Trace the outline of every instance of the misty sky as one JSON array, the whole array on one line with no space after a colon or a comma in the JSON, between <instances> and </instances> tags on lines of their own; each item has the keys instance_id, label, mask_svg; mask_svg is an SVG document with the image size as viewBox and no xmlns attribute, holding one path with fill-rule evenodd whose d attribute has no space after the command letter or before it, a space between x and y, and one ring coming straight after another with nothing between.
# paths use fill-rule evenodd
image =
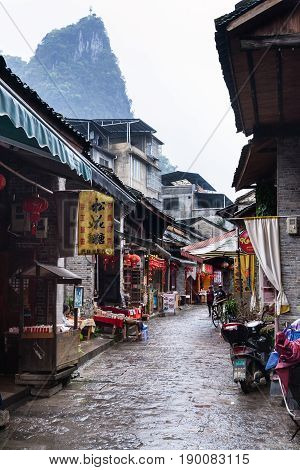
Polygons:
<instances>
[{"instance_id":1,"label":"misty sky","mask_svg":"<svg viewBox=\"0 0 300 470\"><path fill-rule=\"evenodd\" d=\"M230 198L235 198L231 185L242 147L247 142L243 134L236 134L233 111L229 109L229 96L222 75L214 40L214 18L233 10L236 0L150 0L0 0L0 49L3 54L16 55L28 60L39 42L50 30L68 25L89 14L89 6L104 22L114 51L118 58L122 72L126 80L128 94L133 102L135 116L141 118L157 130L157 135L165 144L164 152L179 170L198 172L218 190L227 193ZM3 10L2 5L6 7L15 24ZM22 33L30 47L18 31L16 25ZM220 128L215 129L224 116ZM204 150L197 156L204 145Z\"/></svg>"}]
</instances>

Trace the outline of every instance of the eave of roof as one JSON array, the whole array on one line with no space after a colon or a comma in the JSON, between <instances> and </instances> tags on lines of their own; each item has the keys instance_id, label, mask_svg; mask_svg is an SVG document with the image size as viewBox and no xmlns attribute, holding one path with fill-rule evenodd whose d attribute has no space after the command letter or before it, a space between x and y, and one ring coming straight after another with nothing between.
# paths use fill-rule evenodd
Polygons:
<instances>
[{"instance_id":1,"label":"eave of roof","mask_svg":"<svg viewBox=\"0 0 300 470\"><path fill-rule=\"evenodd\" d=\"M235 172L234 177L232 184L232 187L237 189L237 190L240 179L244 170L247 159L251 148L251 144L249 143L242 148L241 156L239 161L238 166Z\"/></svg>"},{"instance_id":2,"label":"eave of roof","mask_svg":"<svg viewBox=\"0 0 300 470\"><path fill-rule=\"evenodd\" d=\"M216 29L219 30L222 28L226 28L228 24L253 8L261 3L262 3L266 0L245 0L238 2L235 7L235 10L216 19L215 21Z\"/></svg>"},{"instance_id":3,"label":"eave of roof","mask_svg":"<svg viewBox=\"0 0 300 470\"><path fill-rule=\"evenodd\" d=\"M189 226L184 223L182 223L179 221L174 221L173 225L183 230L185 230L186 233L191 235L199 240L203 240L203 236L198 231L193 228Z\"/></svg>"},{"instance_id":4,"label":"eave of roof","mask_svg":"<svg viewBox=\"0 0 300 470\"><path fill-rule=\"evenodd\" d=\"M256 202L253 203L246 207L235 213L235 217L244 216L253 216L251 215L255 216L256 212Z\"/></svg>"},{"instance_id":5,"label":"eave of roof","mask_svg":"<svg viewBox=\"0 0 300 470\"><path fill-rule=\"evenodd\" d=\"M196 222L201 220L207 223L215 228L217 228L225 232L227 232L229 231L225 228L206 218L202 216L197 216L197 217L189 219L181 219L186 223L196 223Z\"/></svg>"},{"instance_id":6,"label":"eave of roof","mask_svg":"<svg viewBox=\"0 0 300 470\"><path fill-rule=\"evenodd\" d=\"M179 181L184 179L188 180L192 184L197 184L202 187L206 190L216 192L216 190L200 175L196 173L187 172L181 171L177 171L173 172L162 175L162 182L163 186L166 186L177 187L173 185L168 183Z\"/></svg>"},{"instance_id":7,"label":"eave of roof","mask_svg":"<svg viewBox=\"0 0 300 470\"><path fill-rule=\"evenodd\" d=\"M81 133L73 128L62 115L58 113L45 102L41 98L36 91L32 89L17 76L13 72L7 65L3 56L0 56L0 75L3 81L4 81L31 106L38 112L39 112L53 123L63 132L67 133L69 137L75 139L78 145L87 153L90 147L89 143Z\"/></svg>"},{"instance_id":8,"label":"eave of roof","mask_svg":"<svg viewBox=\"0 0 300 470\"><path fill-rule=\"evenodd\" d=\"M254 185L262 181L276 181L277 157L277 148L276 139L264 138L254 135L254 138L243 148L237 169L234 176L233 185L237 191L244 189L254 189Z\"/></svg>"},{"instance_id":9,"label":"eave of roof","mask_svg":"<svg viewBox=\"0 0 300 470\"><path fill-rule=\"evenodd\" d=\"M238 132L243 131L247 137L253 133L255 129L246 129L244 125L242 112L240 106L239 96L241 90L237 90L231 59L231 49L229 37L229 33L227 30L231 22L237 19L246 13L267 1L265 0L243 0L237 4L234 11L215 20L216 31L215 36L215 40L224 79L229 92L231 105L233 109L235 116L236 127ZM275 5L268 3L264 12L265 13L275 6L286 7L282 3ZM263 14L260 11L257 15Z\"/></svg>"},{"instance_id":10,"label":"eave of roof","mask_svg":"<svg viewBox=\"0 0 300 470\"><path fill-rule=\"evenodd\" d=\"M153 138L160 146L165 144L158 137L154 135L157 131L140 119L128 118L130 119L87 119L67 118L68 122L72 123L78 127L79 125L89 124L94 127L99 131L103 132L105 136L122 135L127 134L127 123L131 123L131 134L142 133L151 134Z\"/></svg>"}]
</instances>

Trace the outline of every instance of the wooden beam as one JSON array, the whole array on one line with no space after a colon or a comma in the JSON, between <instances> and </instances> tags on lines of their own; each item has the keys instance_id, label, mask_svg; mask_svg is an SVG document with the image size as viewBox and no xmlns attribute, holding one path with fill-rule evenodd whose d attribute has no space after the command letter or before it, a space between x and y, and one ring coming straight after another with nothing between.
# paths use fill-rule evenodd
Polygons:
<instances>
[{"instance_id":1,"label":"wooden beam","mask_svg":"<svg viewBox=\"0 0 300 470\"><path fill-rule=\"evenodd\" d=\"M239 17L231 22L227 27L227 31L231 31L235 29L244 24L250 20L263 13L269 9L279 4L283 4L285 0L265 0L262 4L258 5L250 10L243 14Z\"/></svg>"},{"instance_id":2,"label":"wooden beam","mask_svg":"<svg viewBox=\"0 0 300 470\"><path fill-rule=\"evenodd\" d=\"M284 123L283 99L283 83L282 62L282 54L280 50L276 50L276 63L277 83L277 96L279 115L280 124Z\"/></svg>"},{"instance_id":3,"label":"wooden beam","mask_svg":"<svg viewBox=\"0 0 300 470\"><path fill-rule=\"evenodd\" d=\"M251 154L252 154L252 145L250 145L248 150L246 160L245 162L239 178L237 183L235 186L235 190L238 191L241 189L242 181L243 178L247 168Z\"/></svg>"},{"instance_id":4,"label":"wooden beam","mask_svg":"<svg viewBox=\"0 0 300 470\"><path fill-rule=\"evenodd\" d=\"M233 65L232 58L232 46L231 41L228 36L227 34L225 39L229 53L228 55L231 73L232 79L233 79L235 96L234 97L231 101L232 105L236 104L238 108L240 116L241 124L244 131L245 129L245 124L243 112L241 105L240 98L240 91L238 91L237 83L236 80L236 76Z\"/></svg>"},{"instance_id":5,"label":"wooden beam","mask_svg":"<svg viewBox=\"0 0 300 470\"><path fill-rule=\"evenodd\" d=\"M254 111L255 125L258 126L259 122L259 114L257 96L256 88L255 71L254 66L253 55L251 51L247 51L248 70L251 89L252 102Z\"/></svg>"},{"instance_id":6,"label":"wooden beam","mask_svg":"<svg viewBox=\"0 0 300 470\"><path fill-rule=\"evenodd\" d=\"M255 50L276 47L274 48L283 47L300 47L300 34L288 34L286 35L258 36L254 36L249 38L241 39L240 43L242 50Z\"/></svg>"}]
</instances>

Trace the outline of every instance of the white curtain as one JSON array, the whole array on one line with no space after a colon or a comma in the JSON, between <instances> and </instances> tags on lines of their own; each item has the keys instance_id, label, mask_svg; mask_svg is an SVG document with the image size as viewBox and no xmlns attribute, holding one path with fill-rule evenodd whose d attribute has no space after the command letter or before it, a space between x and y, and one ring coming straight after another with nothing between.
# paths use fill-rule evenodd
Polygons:
<instances>
[{"instance_id":1,"label":"white curtain","mask_svg":"<svg viewBox=\"0 0 300 470\"><path fill-rule=\"evenodd\" d=\"M257 218L259 219L245 220L246 227L256 255L259 261L261 267L268 279L278 292L278 295L276 305L276 314L279 315L282 313L289 311L289 307L287 298L283 290L281 275L280 245L279 238L279 227L278 218Z\"/></svg>"}]
</instances>

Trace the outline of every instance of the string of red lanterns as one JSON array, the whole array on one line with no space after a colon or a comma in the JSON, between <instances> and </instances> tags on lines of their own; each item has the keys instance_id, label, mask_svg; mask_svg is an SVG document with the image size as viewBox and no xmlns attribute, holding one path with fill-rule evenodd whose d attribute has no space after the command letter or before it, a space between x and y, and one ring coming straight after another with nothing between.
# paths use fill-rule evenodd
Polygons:
<instances>
[{"instance_id":1,"label":"string of red lanterns","mask_svg":"<svg viewBox=\"0 0 300 470\"><path fill-rule=\"evenodd\" d=\"M29 213L30 220L31 224L31 231L32 235L36 235L38 221L41 219L41 213L47 210L49 205L47 200L38 196L30 196L23 201L23 211Z\"/></svg>"}]
</instances>

